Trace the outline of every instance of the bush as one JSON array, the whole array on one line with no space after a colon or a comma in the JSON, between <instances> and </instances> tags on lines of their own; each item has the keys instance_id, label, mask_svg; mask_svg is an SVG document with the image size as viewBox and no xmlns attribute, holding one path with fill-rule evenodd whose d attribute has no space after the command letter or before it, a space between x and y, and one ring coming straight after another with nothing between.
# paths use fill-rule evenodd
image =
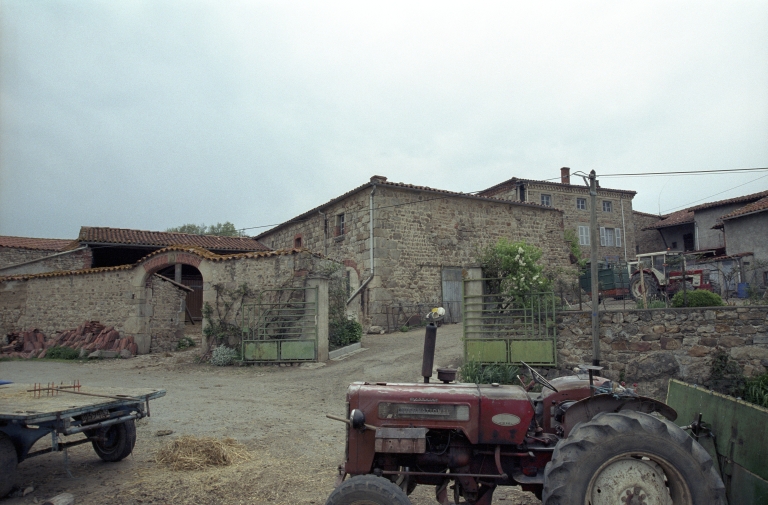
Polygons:
<instances>
[{"instance_id":1,"label":"bush","mask_svg":"<svg viewBox=\"0 0 768 505\"><path fill-rule=\"evenodd\" d=\"M213 349L210 361L211 365L222 366L227 366L232 364L232 363L238 355L237 351L222 344L219 346Z\"/></svg>"},{"instance_id":2,"label":"bush","mask_svg":"<svg viewBox=\"0 0 768 505\"><path fill-rule=\"evenodd\" d=\"M517 381L516 377L519 367L506 363L484 364L473 361L469 361L460 368L459 373L461 382L481 384L489 384L493 383L504 384L512 384Z\"/></svg>"},{"instance_id":3,"label":"bush","mask_svg":"<svg viewBox=\"0 0 768 505\"><path fill-rule=\"evenodd\" d=\"M46 353L45 357L49 359L57 359L72 360L79 359L80 355L80 350L62 346L57 346L49 349Z\"/></svg>"},{"instance_id":4,"label":"bush","mask_svg":"<svg viewBox=\"0 0 768 505\"><path fill-rule=\"evenodd\" d=\"M338 320L331 322L330 327L329 344L332 349L337 349L360 341L362 337L362 325L356 321L351 319Z\"/></svg>"},{"instance_id":5,"label":"bush","mask_svg":"<svg viewBox=\"0 0 768 505\"><path fill-rule=\"evenodd\" d=\"M684 293L682 290L677 292L672 299L672 307L700 307L721 306L726 305L718 294L705 290L698 289L696 290L687 292L687 304L684 303Z\"/></svg>"},{"instance_id":6,"label":"bush","mask_svg":"<svg viewBox=\"0 0 768 505\"><path fill-rule=\"evenodd\" d=\"M177 343L177 350L184 350L188 348L194 347L195 345L194 341L190 338L185 336L180 339Z\"/></svg>"},{"instance_id":7,"label":"bush","mask_svg":"<svg viewBox=\"0 0 768 505\"><path fill-rule=\"evenodd\" d=\"M648 300L648 309L666 308L666 303L662 300L655 299L657 300ZM640 310L644 309L644 305L642 300L638 300L636 304L636 309Z\"/></svg>"}]
</instances>

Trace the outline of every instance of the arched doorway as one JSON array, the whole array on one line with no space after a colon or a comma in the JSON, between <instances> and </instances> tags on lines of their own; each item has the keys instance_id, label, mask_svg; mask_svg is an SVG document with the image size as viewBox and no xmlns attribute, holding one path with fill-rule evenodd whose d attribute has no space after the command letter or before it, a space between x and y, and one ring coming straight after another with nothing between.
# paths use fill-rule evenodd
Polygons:
<instances>
[{"instance_id":1,"label":"arched doorway","mask_svg":"<svg viewBox=\"0 0 768 505\"><path fill-rule=\"evenodd\" d=\"M166 267L158 271L158 274L180 283L194 290L186 295L186 313L185 317L188 324L201 324L203 317L202 313L203 303L203 277L201 273L195 266L188 264L179 264ZM180 269L179 275L177 275L177 265Z\"/></svg>"}]
</instances>

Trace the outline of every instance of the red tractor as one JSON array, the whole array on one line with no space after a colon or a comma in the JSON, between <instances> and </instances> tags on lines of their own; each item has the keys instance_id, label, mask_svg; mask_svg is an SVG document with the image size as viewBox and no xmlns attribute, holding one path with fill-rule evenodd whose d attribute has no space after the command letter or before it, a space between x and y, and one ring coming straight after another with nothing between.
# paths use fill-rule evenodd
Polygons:
<instances>
[{"instance_id":1,"label":"red tractor","mask_svg":"<svg viewBox=\"0 0 768 505\"><path fill-rule=\"evenodd\" d=\"M650 298L654 298L664 293L670 297L683 288L683 281L689 291L697 289L713 290L709 277L709 272L699 269L692 270L685 268L685 280L683 280L683 271L684 263L682 253L674 253L666 251L652 253L638 254L636 262L628 262L630 281L629 292L633 299L638 301L643 299L643 292Z\"/></svg>"},{"instance_id":2,"label":"red tractor","mask_svg":"<svg viewBox=\"0 0 768 505\"><path fill-rule=\"evenodd\" d=\"M536 494L547 505L683 505L726 504L724 487L706 450L674 423L676 412L661 402L637 394L595 374L601 367L582 366L576 375L548 380L526 365L533 379L526 387L494 384L482 385L455 382L456 370L438 369L438 383L430 383L437 327L432 323L427 327L422 372L424 383L352 383L347 392L347 418L330 417L347 423L346 460L339 466L336 486L325 505L410 505L408 496L418 484L435 486L437 501L442 505L465 503L472 505L490 505L496 486L519 486ZM542 386L541 393L530 393L536 382Z\"/></svg>"}]
</instances>

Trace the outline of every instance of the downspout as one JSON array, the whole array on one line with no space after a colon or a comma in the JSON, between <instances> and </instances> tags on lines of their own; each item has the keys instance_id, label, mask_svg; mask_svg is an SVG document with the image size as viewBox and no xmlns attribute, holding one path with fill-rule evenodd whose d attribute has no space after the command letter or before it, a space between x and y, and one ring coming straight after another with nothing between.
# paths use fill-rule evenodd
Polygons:
<instances>
[{"instance_id":1,"label":"downspout","mask_svg":"<svg viewBox=\"0 0 768 505\"><path fill-rule=\"evenodd\" d=\"M620 203L622 218L622 227L624 247L624 258L625 264L627 261L627 251L626 230L625 217L624 213L623 202L623 198L620 197Z\"/></svg>"},{"instance_id":2,"label":"downspout","mask_svg":"<svg viewBox=\"0 0 768 505\"><path fill-rule=\"evenodd\" d=\"M360 287L351 294L346 303L348 305L365 287L374 277L374 197L376 189L376 184L373 183L369 199L369 250L370 272L369 276L360 286Z\"/></svg>"}]
</instances>

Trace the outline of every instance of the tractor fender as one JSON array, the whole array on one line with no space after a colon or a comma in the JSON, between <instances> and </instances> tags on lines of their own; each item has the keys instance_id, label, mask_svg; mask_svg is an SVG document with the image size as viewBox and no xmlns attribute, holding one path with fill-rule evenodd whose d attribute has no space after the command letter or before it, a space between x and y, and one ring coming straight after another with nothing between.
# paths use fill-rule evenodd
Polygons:
<instances>
[{"instance_id":1,"label":"tractor fender","mask_svg":"<svg viewBox=\"0 0 768 505\"><path fill-rule=\"evenodd\" d=\"M677 412L664 403L648 397L640 396L619 396L610 393L600 394L585 398L573 404L566 410L562 424L564 431L564 437L567 437L571 430L579 423L588 421L601 412L610 412L635 411L650 414L655 412L660 414L671 421L677 419Z\"/></svg>"}]
</instances>

